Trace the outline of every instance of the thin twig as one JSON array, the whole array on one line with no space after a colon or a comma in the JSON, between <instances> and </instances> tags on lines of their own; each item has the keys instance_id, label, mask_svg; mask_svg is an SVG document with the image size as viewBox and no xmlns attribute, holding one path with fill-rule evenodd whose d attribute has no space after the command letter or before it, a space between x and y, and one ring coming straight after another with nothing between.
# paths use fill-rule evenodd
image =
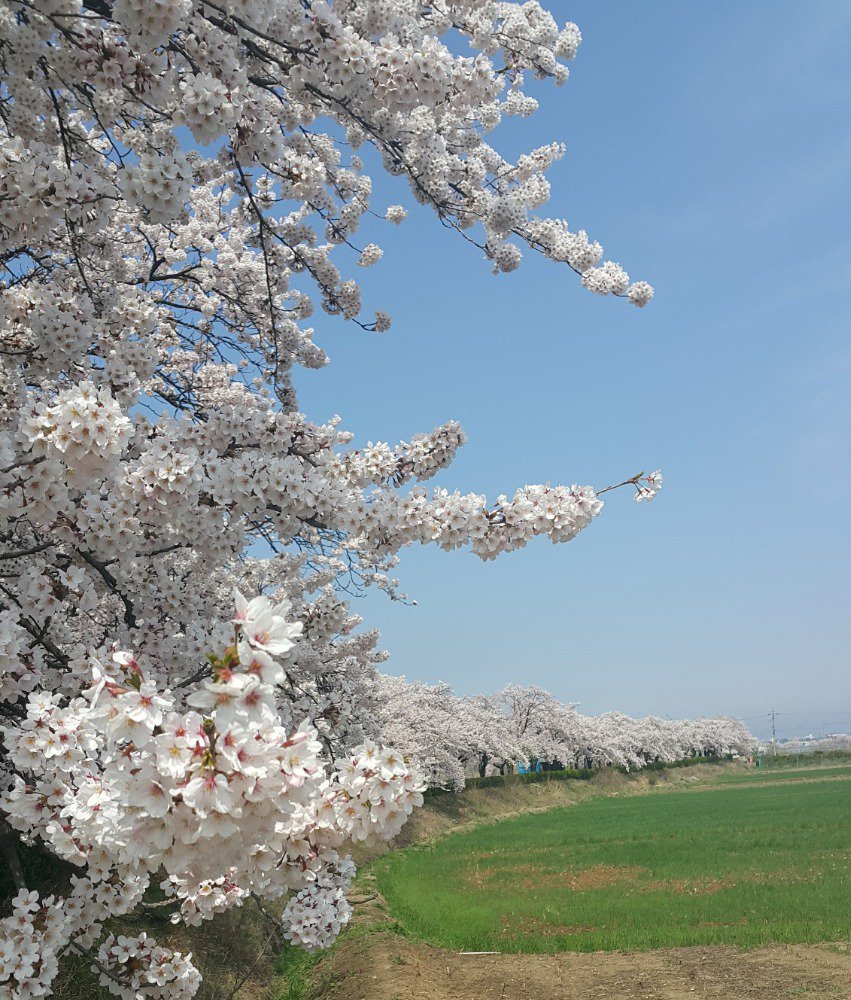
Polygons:
<instances>
[{"instance_id":1,"label":"thin twig","mask_svg":"<svg viewBox=\"0 0 851 1000\"><path fill-rule=\"evenodd\" d=\"M617 484L611 485L599 490L595 491L598 496L606 492L628 485L633 485L637 486L639 481L644 474L643 470L636 475Z\"/></svg>"}]
</instances>

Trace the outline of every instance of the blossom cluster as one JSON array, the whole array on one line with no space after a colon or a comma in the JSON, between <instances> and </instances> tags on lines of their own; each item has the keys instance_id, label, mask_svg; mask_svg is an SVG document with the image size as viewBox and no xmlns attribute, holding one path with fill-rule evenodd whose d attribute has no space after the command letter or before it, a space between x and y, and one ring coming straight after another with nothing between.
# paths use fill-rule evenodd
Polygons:
<instances>
[{"instance_id":1,"label":"blossom cluster","mask_svg":"<svg viewBox=\"0 0 851 1000\"><path fill-rule=\"evenodd\" d=\"M342 820L352 841L363 841L378 834L382 839L390 839L398 833L413 809L422 804L422 787L420 774L411 770L407 757L392 749L379 747L370 739L354 749L338 770L337 780L341 794L339 800Z\"/></svg>"},{"instance_id":2,"label":"blossom cluster","mask_svg":"<svg viewBox=\"0 0 851 1000\"><path fill-rule=\"evenodd\" d=\"M227 874L214 879L203 879L190 890L188 881L173 874L159 884L167 897L177 896L180 900L180 909L172 914L172 922L196 926L235 906L240 906L249 893L236 882L237 873L234 868Z\"/></svg>"},{"instance_id":3,"label":"blossom cluster","mask_svg":"<svg viewBox=\"0 0 851 1000\"><path fill-rule=\"evenodd\" d=\"M346 896L356 869L350 858L343 858L336 865L330 866L320 873L314 881L290 898L284 911L284 920L287 927L286 938L309 952L328 947L350 920L352 911Z\"/></svg>"},{"instance_id":4,"label":"blossom cluster","mask_svg":"<svg viewBox=\"0 0 851 1000\"><path fill-rule=\"evenodd\" d=\"M126 903L133 891L104 892L102 887L86 878L72 876L72 894L65 897L51 895L43 898L35 891L22 888L12 901L12 915L0 921L0 991L11 1000L26 1000L51 994L51 985L59 970L59 955L69 947L84 952L101 934L100 918L126 912L134 905ZM106 937L100 945L94 967L104 988L126 1000L192 997L200 984L200 977L191 962L191 957L162 946L143 934L134 939Z\"/></svg>"},{"instance_id":5,"label":"blossom cluster","mask_svg":"<svg viewBox=\"0 0 851 1000\"><path fill-rule=\"evenodd\" d=\"M50 985L58 970L57 946L64 946L69 940L68 928L69 918L63 914L62 903L51 896L41 900L37 892L21 889L12 901L12 915L0 921L0 993L11 1000L48 995Z\"/></svg>"},{"instance_id":6,"label":"blossom cluster","mask_svg":"<svg viewBox=\"0 0 851 1000\"><path fill-rule=\"evenodd\" d=\"M132 424L106 386L97 387L89 380L61 390L51 399L34 401L28 413L22 414L19 429L30 454L38 459L56 455L61 462L67 477L72 473L93 478L103 473L106 464L119 458L124 450L132 432Z\"/></svg>"},{"instance_id":7,"label":"blossom cluster","mask_svg":"<svg viewBox=\"0 0 851 1000\"><path fill-rule=\"evenodd\" d=\"M193 925L243 901L250 893L276 900L296 892L283 914L292 917L291 937L308 947L325 946L349 918L345 896L354 868L336 849L348 841L393 837L421 799L424 786L416 770L399 753L368 743L357 747L334 770L323 757L316 730L304 723L291 732L280 723L275 688L285 672L281 660L294 648L303 627L286 619L291 604L261 595L248 601L236 590L233 644L220 656L210 656L210 677L199 681L184 699L187 710L177 711L176 692L160 689L147 678L136 656L114 650L110 663L92 661L92 683L83 696L67 702L58 694L31 694L22 724L4 729L3 737L13 770L11 790L0 795L0 804L10 824L28 839L38 838L55 855L90 872L76 909L60 899L64 916L75 912L74 928L96 940L104 916L131 910L160 867L169 875L162 887L180 903L173 917ZM97 954L107 986L111 981L122 996L192 995L199 981L188 957L175 956L152 941L106 939ZM52 934L60 948L69 938Z\"/></svg>"},{"instance_id":8,"label":"blossom cluster","mask_svg":"<svg viewBox=\"0 0 851 1000\"><path fill-rule=\"evenodd\" d=\"M187 1000L195 994L200 984L200 975L191 962L191 954L183 955L161 946L143 932L134 937L108 935L97 952L100 984L112 994L124 1000L136 1000L140 997L150 1000Z\"/></svg>"},{"instance_id":9,"label":"blossom cluster","mask_svg":"<svg viewBox=\"0 0 851 1000\"><path fill-rule=\"evenodd\" d=\"M637 493L633 496L636 502L652 500L662 487L663 477L659 469L644 476L640 477L636 485Z\"/></svg>"}]
</instances>

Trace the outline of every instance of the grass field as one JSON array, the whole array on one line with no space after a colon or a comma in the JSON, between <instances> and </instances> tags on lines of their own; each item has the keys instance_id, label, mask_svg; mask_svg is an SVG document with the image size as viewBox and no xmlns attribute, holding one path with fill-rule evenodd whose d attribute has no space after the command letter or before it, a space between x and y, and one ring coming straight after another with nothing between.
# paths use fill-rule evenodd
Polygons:
<instances>
[{"instance_id":1,"label":"grass field","mask_svg":"<svg viewBox=\"0 0 851 1000\"><path fill-rule=\"evenodd\" d=\"M721 943L749 946L772 942L849 941L851 932L851 768L823 768L805 776L803 772L745 772L730 777L753 786L593 799L571 808L504 821L445 838L436 845L391 854L374 863L379 889L408 934L445 947L476 951L545 952L635 949Z\"/></svg>"}]
</instances>

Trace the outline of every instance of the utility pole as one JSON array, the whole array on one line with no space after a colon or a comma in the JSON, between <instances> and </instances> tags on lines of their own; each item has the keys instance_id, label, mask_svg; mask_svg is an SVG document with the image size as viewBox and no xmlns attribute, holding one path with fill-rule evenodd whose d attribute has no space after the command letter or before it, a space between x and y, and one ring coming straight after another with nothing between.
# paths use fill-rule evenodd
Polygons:
<instances>
[{"instance_id":1,"label":"utility pole","mask_svg":"<svg viewBox=\"0 0 851 1000\"><path fill-rule=\"evenodd\" d=\"M773 707L771 711L772 729L772 754L775 758L777 754L776 726L775 724L776 718L776 714Z\"/></svg>"}]
</instances>

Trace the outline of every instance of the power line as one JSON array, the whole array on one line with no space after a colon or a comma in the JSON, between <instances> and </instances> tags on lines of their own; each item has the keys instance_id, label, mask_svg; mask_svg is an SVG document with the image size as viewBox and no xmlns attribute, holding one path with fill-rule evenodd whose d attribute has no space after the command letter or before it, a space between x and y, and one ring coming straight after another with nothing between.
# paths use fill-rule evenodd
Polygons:
<instances>
[{"instance_id":1,"label":"power line","mask_svg":"<svg viewBox=\"0 0 851 1000\"><path fill-rule=\"evenodd\" d=\"M817 716L832 716L836 715L847 716L851 716L851 711L844 710L836 711L832 709L825 709L827 710L818 711L800 712L796 711L783 713L787 716L797 717L802 715Z\"/></svg>"},{"instance_id":2,"label":"power line","mask_svg":"<svg viewBox=\"0 0 851 1000\"><path fill-rule=\"evenodd\" d=\"M830 709L820 711L799 712L797 711L787 712L775 712L776 716L784 715L787 718L796 718L800 716L816 716L820 717L833 716L851 716L851 710L843 710L837 711ZM754 721L754 720L771 718L772 712L767 712L751 717L740 717L740 721Z\"/></svg>"}]
</instances>

